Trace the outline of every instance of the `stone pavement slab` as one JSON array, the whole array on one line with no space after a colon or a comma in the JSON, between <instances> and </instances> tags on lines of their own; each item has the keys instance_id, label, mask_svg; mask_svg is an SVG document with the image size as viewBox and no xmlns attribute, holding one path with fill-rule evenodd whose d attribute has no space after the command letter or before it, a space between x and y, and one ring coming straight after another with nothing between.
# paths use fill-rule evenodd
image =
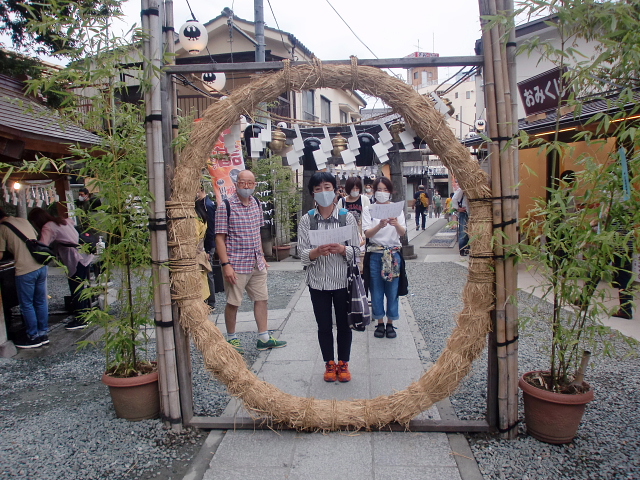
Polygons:
<instances>
[{"instance_id":1,"label":"stone pavement slab","mask_svg":"<svg viewBox=\"0 0 640 480\"><path fill-rule=\"evenodd\" d=\"M469 478L482 478L472 458L472 476L462 477L447 434L436 432L348 432L315 433L263 430L230 430L226 432L211 432L211 444L216 443L215 453L202 477L187 476L188 480L241 479L348 479L412 479L465 480ZM303 287L288 306L289 315L278 319L281 339L289 342L287 347L262 353L253 368L259 377L290 394L314 398L347 400L388 395L405 388L420 377L431 362L421 360L418 349L425 345L421 337L414 342L416 332L420 335L408 302L401 302L400 319L396 322L398 337L394 339L378 339L373 336L374 324L365 332L354 332L350 365L353 378L349 383L327 383L323 381L324 365L317 339L315 322L308 290ZM223 415L239 419L248 415L239 400L233 400ZM458 449L466 459L472 457L463 435L457 435ZM441 419L437 407L433 406L417 418ZM280 317L280 312L273 312L275 316Z\"/></svg>"}]
</instances>

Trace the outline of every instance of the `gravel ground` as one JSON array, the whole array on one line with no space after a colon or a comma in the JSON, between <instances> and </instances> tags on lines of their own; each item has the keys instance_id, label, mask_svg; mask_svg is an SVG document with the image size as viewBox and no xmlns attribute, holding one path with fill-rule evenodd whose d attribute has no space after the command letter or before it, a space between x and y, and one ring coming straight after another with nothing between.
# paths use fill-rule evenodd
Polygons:
<instances>
[{"instance_id":1,"label":"gravel ground","mask_svg":"<svg viewBox=\"0 0 640 480\"><path fill-rule=\"evenodd\" d=\"M0 475L0 479L76 480L107 479L181 479L207 436L206 432L188 428L180 434L166 430L160 420L132 422L116 418L107 389L99 380L105 365L102 352L91 348L24 360L0 358ZM200 353L192 349L195 414L219 416L230 399L225 388L204 370ZM271 291L270 308L284 308L303 280L303 272L273 272L269 274L269 287ZM49 281L52 308L63 308L63 295L69 295L65 277L52 277ZM259 354L255 347L255 334L245 334L245 358L250 366ZM148 344L148 358L155 357L155 343ZM218 295L218 305L224 305L224 293ZM246 304L242 310L251 308Z\"/></svg>"},{"instance_id":2,"label":"gravel ground","mask_svg":"<svg viewBox=\"0 0 640 480\"><path fill-rule=\"evenodd\" d=\"M640 386L640 360L635 351L630 351L624 342L615 339L615 358L595 357L585 378L595 388L596 398L588 406L576 439L570 445L558 446L542 443L525 434L524 415L521 401L519 411L520 425L517 439L513 441L500 440L487 435L471 434L467 437L485 479L519 479L523 480L554 479L640 479L640 398L635 394ZM439 356L451 331L455 325L455 315L462 307L460 294L466 280L466 268L450 263L409 263L407 267L410 289L409 301L434 360ZM544 310L548 311L548 304L522 292L519 296L519 308L523 314L535 316L535 320L520 334L519 349L519 373L545 367L547 357L538 347L549 343L549 330L545 327ZM450 399L460 419L478 419L484 417L486 396L486 353L475 363L472 372Z\"/></svg>"}]
</instances>

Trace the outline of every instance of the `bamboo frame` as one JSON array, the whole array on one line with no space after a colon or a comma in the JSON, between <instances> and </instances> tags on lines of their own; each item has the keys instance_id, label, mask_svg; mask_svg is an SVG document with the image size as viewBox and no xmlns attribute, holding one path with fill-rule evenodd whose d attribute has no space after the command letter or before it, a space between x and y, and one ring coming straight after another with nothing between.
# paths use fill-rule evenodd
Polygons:
<instances>
[{"instance_id":1,"label":"bamboo frame","mask_svg":"<svg viewBox=\"0 0 640 480\"><path fill-rule=\"evenodd\" d=\"M512 138L517 132L517 106L513 88L515 84L515 34L510 32L510 59L502 43L505 34L504 27L497 25L488 30L483 30L483 40L485 59L485 90L488 126L492 140L488 145L492 169L492 180L493 208L496 266L496 297L495 328L498 362L498 428L508 438L515 439L518 415L517 329L517 310L513 302L517 289L517 271L513 259L505 258L505 247L517 243L517 201L516 197L517 143ZM509 0L480 0L480 15L496 15L499 11L509 11L513 8Z\"/></svg>"},{"instance_id":2,"label":"bamboo frame","mask_svg":"<svg viewBox=\"0 0 640 480\"><path fill-rule=\"evenodd\" d=\"M517 131L517 119L515 112L515 99L511 97L510 92L514 91L515 77L508 70L513 68L514 63L511 57L509 63L505 61L497 38L499 34L495 31L489 32L485 46L492 46L486 50L491 51L490 58L484 58L486 78L492 77L492 81L487 81L487 110L492 112L494 129L490 128L490 132L500 132L499 137L509 136ZM510 421L513 415L513 408L508 409L515 404L516 408L515 413L517 420L517 389L514 403L513 398L513 387L517 382L517 378L513 377L514 366L517 375L517 343L512 343L512 348L498 347L499 361L498 359L500 373L498 381L498 387L502 393L500 397L501 403L498 409L500 420L500 429L505 424L507 430L516 423ZM499 283L495 284L496 292L500 291L500 298L503 302L498 304L501 309L496 316L496 329L498 333L498 342L503 343L514 339L517 334L517 327L515 323L515 307L511 308L506 301L511 287L515 287L515 269L509 270L508 262L500 260L500 266L496 268L496 272L500 277ZM158 351L160 364L159 369L166 370L167 375L161 381L161 387L163 391L163 414L173 421L177 418L175 412L180 412L180 405L176 408L175 403L176 391L173 387L176 383L175 367L175 351L173 347L173 339L164 334L169 329L160 329L162 333L158 337ZM491 194L495 197L502 197L507 192L514 191L515 185L516 169L514 163L518 157L512 146L506 154L502 155L504 145L495 142L491 145L492 161L493 172L498 175L499 181L494 181ZM150 184L153 188L154 194L158 194L164 184L163 170L164 162L157 160L163 156L157 154L162 151L162 145L158 145L158 137L162 143L162 137L158 135L157 121L151 121L151 126L148 130L148 145L150 174ZM363 424L361 419L357 421L352 418L348 420L343 419L349 414L340 417L331 419L329 423L309 424L303 417L303 423L291 422L291 428L304 429L314 429L331 430L348 424L353 428L374 428L383 424L393 425L393 420L389 423L385 420L365 418ZM189 193L189 186L192 182L188 180L172 196L173 208L177 208L174 220L180 219L183 214L187 219L177 221L178 224L189 220L191 208L184 203ZM513 198L511 204L493 200L493 223L498 224L516 217L517 203ZM188 329L196 328L196 341L202 349L202 342L206 339L219 343L215 335L211 336L211 331L208 326L204 331L192 323L199 316L201 308L194 310L188 308L189 312L186 325ZM485 242L481 241L477 245L481 257L470 257L470 283L472 277L478 273L477 269L480 264L480 270L486 273L486 267L492 263L486 261ZM287 420L272 410L266 412L259 407L261 398L251 398L246 407L255 413L271 415L277 425L281 426ZM462 187L474 194L479 199L488 196L478 182L477 176L472 180L468 179L463 175L459 175ZM433 130L424 125L420 115L411 111L411 107L396 106L398 110L411 120L418 122L417 130L420 135L426 130L431 134ZM409 422L406 410L403 415L399 417L392 415L392 417L387 416L383 418L395 418L404 427L413 425L414 427L432 429L443 432L442 428L448 428L441 425L429 426L423 426ZM470 230L474 227L484 231L485 211L482 204L487 202L479 202L477 210L480 214L475 218L470 218ZM201 423L202 417L192 417L192 397L188 402L182 401L182 417L188 417L195 424ZM157 262L160 257L168 258L162 254L167 245L163 240L157 236L153 243L154 253L154 260ZM165 315L170 302L164 302L167 298L163 297L155 303L157 318L169 318ZM497 11L496 0L480 0L481 12ZM162 205L154 208L155 218L164 218L164 188L162 194L155 197L157 205L162 199ZM174 262L180 259L182 254L188 251L190 245L176 245L177 249L172 256ZM448 155L443 152L442 156L447 158L456 174L456 169L462 166L453 154ZM225 341L220 345L216 345L214 349L224 356L230 355L232 358L234 352L229 352ZM319 79L317 80L321 85L330 87L330 78L323 78L322 65L319 61ZM309 403L305 403L305 411L309 409L311 405L324 408L324 402L310 399L304 399ZM222 375L224 382L230 381L233 374L225 375L219 369L208 362L208 367L214 369L218 375ZM510 228L505 228L504 231L509 241L513 241L516 236L508 236L516 232L515 225ZM154 105L149 107L148 114L158 114L155 107L160 96L156 95L152 99ZM308 77L305 83L310 85L314 83L313 76L318 73L314 67L313 72L307 73ZM465 303L465 310L468 310L467 299L473 295L467 284L464 297ZM478 431L484 431L488 428L486 423L468 427L473 430ZM190 369L190 363L183 358L180 362L179 369L184 372L186 368ZM166 268L159 268L155 263L154 268L158 269L160 284L169 285L163 282L163 274ZM364 408L370 410L377 399L365 401ZM421 380L421 386L411 386L413 396L418 392L414 389L426 387ZM178 304L191 307L191 300L187 298ZM151 38L159 38L157 26L151 25L151 30L157 33ZM337 402L340 404L349 405L355 408L360 408L353 402ZM385 404L389 406L389 401L397 396L399 401L401 397L396 394L385 400ZM247 402L245 395L230 388L232 392L243 398ZM436 397L432 396L426 400L420 401L423 406ZM154 61L154 67L160 67L158 56ZM150 53L153 49L149 46L149 42L145 41L145 46ZM464 427L454 426L455 431L465 431ZM355 89L357 82L357 74L351 84ZM268 391L269 395L280 393L270 388ZM285 402L291 402L295 400L285 395ZM149 0L143 0L143 11L145 5L149 6ZM156 0L151 0L153 9L157 7ZM500 245L494 253L498 255L502 250ZM463 316L470 316L473 312L463 312ZM367 91L377 96L383 97L383 95L376 95L377 91ZM439 144L435 151L442 150L443 146ZM175 67L168 66L165 71L171 71ZM336 415L334 400L331 407ZM499 119L507 121L501 125L498 121ZM147 20L147 26L154 23ZM481 60L481 57L475 57L475 61ZM468 165L464 165L463 170L467 170ZM423 378L430 376L428 371ZM145 23L145 16L143 16L143 27ZM170 345L165 345L166 341L170 341ZM508 5L510 0L503 0ZM352 73L354 72L352 59ZM443 139L436 139L439 143ZM176 235L175 228L172 235ZM165 233L164 238L165 242L167 237ZM516 119L514 123L510 118ZM286 83L291 82L291 77ZM263 395L268 392L263 390ZM187 291L185 297L189 297ZM224 111L222 116L227 115ZM506 162L507 166L502 168ZM181 322L183 312L181 311ZM161 48L156 51L161 52ZM186 180L183 176L182 181Z\"/></svg>"},{"instance_id":3,"label":"bamboo frame","mask_svg":"<svg viewBox=\"0 0 640 480\"><path fill-rule=\"evenodd\" d=\"M145 54L146 67L145 72L151 85L146 101L147 123L147 165L149 177L149 187L153 195L151 206L150 224L157 224L166 219L165 200L163 137L162 132L162 101L160 79L156 72L160 68L163 51L162 24L161 20L162 10L159 0L142 0L142 13L143 28L149 33L144 42ZM175 345L171 323L172 313L169 287L168 250L166 229L151 229L151 236L153 281L154 285L154 309L156 324L156 336L162 415L175 431L181 429L181 416L177 375Z\"/></svg>"}]
</instances>

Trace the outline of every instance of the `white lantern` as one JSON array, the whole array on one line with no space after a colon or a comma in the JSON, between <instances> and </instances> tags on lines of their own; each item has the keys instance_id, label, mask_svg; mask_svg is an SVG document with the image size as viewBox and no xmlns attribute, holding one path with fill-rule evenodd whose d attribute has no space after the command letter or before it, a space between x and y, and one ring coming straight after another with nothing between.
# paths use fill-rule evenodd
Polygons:
<instances>
[{"instance_id":1,"label":"white lantern","mask_svg":"<svg viewBox=\"0 0 640 480\"><path fill-rule=\"evenodd\" d=\"M179 29L179 39L181 47L190 54L195 55L204 49L205 49L208 43L208 35L204 25L196 20L189 20Z\"/></svg>"},{"instance_id":2,"label":"white lantern","mask_svg":"<svg viewBox=\"0 0 640 480\"><path fill-rule=\"evenodd\" d=\"M224 73L220 72L204 72L201 77L203 85L207 91L211 92L216 91L220 91L224 88L226 81L226 77Z\"/></svg>"}]
</instances>

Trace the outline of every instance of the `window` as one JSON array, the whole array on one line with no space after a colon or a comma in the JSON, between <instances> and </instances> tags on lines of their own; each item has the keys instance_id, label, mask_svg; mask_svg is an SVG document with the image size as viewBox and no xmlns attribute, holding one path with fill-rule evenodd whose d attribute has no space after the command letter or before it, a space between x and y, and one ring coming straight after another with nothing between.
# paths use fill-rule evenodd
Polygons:
<instances>
[{"instance_id":1,"label":"window","mask_svg":"<svg viewBox=\"0 0 640 480\"><path fill-rule=\"evenodd\" d=\"M321 95L321 122L324 123L331 123L331 101L325 97Z\"/></svg>"},{"instance_id":2,"label":"window","mask_svg":"<svg viewBox=\"0 0 640 480\"><path fill-rule=\"evenodd\" d=\"M315 115L315 90L308 90L302 92L302 108L303 112L302 119L314 121L318 118Z\"/></svg>"},{"instance_id":3,"label":"window","mask_svg":"<svg viewBox=\"0 0 640 480\"><path fill-rule=\"evenodd\" d=\"M413 79L415 80L419 79L419 72L414 72L413 75Z\"/></svg>"},{"instance_id":4,"label":"window","mask_svg":"<svg viewBox=\"0 0 640 480\"><path fill-rule=\"evenodd\" d=\"M345 124L349 123L349 120L348 113L341 110L340 113L340 123Z\"/></svg>"},{"instance_id":5,"label":"window","mask_svg":"<svg viewBox=\"0 0 640 480\"><path fill-rule=\"evenodd\" d=\"M457 92L455 92L455 97L453 97L457 99L459 95L459 93Z\"/></svg>"},{"instance_id":6,"label":"window","mask_svg":"<svg viewBox=\"0 0 640 480\"><path fill-rule=\"evenodd\" d=\"M432 79L433 75L433 72L427 72L427 77L430 79Z\"/></svg>"},{"instance_id":7,"label":"window","mask_svg":"<svg viewBox=\"0 0 640 480\"><path fill-rule=\"evenodd\" d=\"M467 91L466 94L466 99L470 99L471 97L471 91Z\"/></svg>"}]
</instances>

